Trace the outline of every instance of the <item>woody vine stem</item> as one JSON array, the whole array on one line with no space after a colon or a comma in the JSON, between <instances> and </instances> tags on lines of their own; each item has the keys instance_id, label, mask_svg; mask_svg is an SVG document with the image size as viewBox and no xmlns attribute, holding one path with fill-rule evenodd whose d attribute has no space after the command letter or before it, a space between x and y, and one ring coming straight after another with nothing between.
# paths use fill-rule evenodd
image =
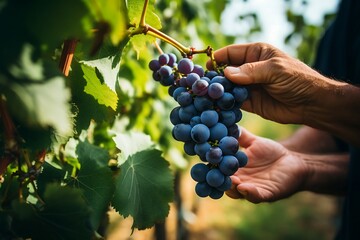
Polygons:
<instances>
[{"instance_id":1,"label":"woody vine stem","mask_svg":"<svg viewBox=\"0 0 360 240\"><path fill-rule=\"evenodd\" d=\"M201 50L197 50L194 48L190 47L186 47L171 37L147 24L145 19L146 17L146 13L148 6L149 0L145 0L144 3L143 10L142 12L140 21L138 26L134 28L129 31L129 37L131 37L135 35L142 34L149 35L159 39L170 44L176 48L180 52L183 57L187 57L191 58L194 54L199 54L203 53L207 54L210 58L212 62L213 68L217 71L218 67L214 58L213 51L213 49L209 46L206 48Z\"/></svg>"}]
</instances>

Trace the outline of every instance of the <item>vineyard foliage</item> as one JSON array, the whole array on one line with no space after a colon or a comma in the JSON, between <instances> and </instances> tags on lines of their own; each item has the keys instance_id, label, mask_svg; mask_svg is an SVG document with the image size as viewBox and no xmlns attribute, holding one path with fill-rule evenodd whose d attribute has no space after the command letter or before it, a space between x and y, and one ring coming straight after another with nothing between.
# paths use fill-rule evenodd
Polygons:
<instances>
[{"instance_id":1,"label":"vineyard foliage","mask_svg":"<svg viewBox=\"0 0 360 240\"><path fill-rule=\"evenodd\" d=\"M147 65L150 60L159 54L155 41L166 52L174 52L180 58L180 53L170 44L158 41L152 36L143 33L129 34L141 24L145 1L147 3L145 23L167 34L188 46L199 48L210 46L217 48L233 42L236 36L222 36L220 26L221 16L227 1L179 1L164 0L158 1L126 0L0 0L0 26L2 30L0 41L0 173L1 177L0 194L0 238L4 239L16 237L39 239L52 235L54 239L89 239L102 233L97 232L110 206L123 216L133 218L133 228L146 229L165 219L169 212L169 204L174 198L173 171L186 167L187 163L182 151L172 138L168 114L175 104L168 96L167 91L152 80ZM199 55L194 58L195 63L204 64L208 57Z\"/></svg>"}]
</instances>

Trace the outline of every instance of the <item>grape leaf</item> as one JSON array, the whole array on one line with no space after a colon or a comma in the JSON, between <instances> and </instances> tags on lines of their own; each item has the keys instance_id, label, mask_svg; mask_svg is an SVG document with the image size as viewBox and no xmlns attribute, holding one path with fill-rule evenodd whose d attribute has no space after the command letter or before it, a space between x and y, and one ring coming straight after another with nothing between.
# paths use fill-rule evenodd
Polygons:
<instances>
[{"instance_id":1,"label":"grape leaf","mask_svg":"<svg viewBox=\"0 0 360 240\"><path fill-rule=\"evenodd\" d=\"M30 34L42 43L47 44L50 49L57 47L64 40L68 38L74 38L81 39L88 36L92 27L91 20L89 17L89 9L82 1L64 0L58 1L36 0L30 3L22 2L17 4L17 10L22 4L22 8L27 8L25 15L25 21L22 22L26 27Z\"/></svg>"},{"instance_id":2,"label":"grape leaf","mask_svg":"<svg viewBox=\"0 0 360 240\"><path fill-rule=\"evenodd\" d=\"M139 24L143 9L144 4L144 0L131 0L133 1L128 1L128 14L130 22L136 26L140 25ZM145 20L146 24L147 24L157 29L161 29L162 27L160 19L155 13L154 0L150 0L148 4ZM151 36L147 35L136 35L131 38L131 42L135 51L136 51L138 56L139 56L140 52L146 48L146 43L151 43L155 41L155 38Z\"/></svg>"},{"instance_id":3,"label":"grape leaf","mask_svg":"<svg viewBox=\"0 0 360 240\"><path fill-rule=\"evenodd\" d=\"M126 5L126 0L84 0L85 4L87 4L92 13L96 20L100 22L103 21L109 23L111 30L110 34L110 38L113 44L116 45L121 41L127 36L127 31L128 23Z\"/></svg>"},{"instance_id":4,"label":"grape leaf","mask_svg":"<svg viewBox=\"0 0 360 240\"><path fill-rule=\"evenodd\" d=\"M130 0L132 1L128 1L128 14L130 22L131 23L136 25L137 26L139 24L143 9L144 4L144 0ZM155 8L154 6L155 0L150 0L148 4L145 21L148 24L155 28L159 29L162 27L161 24L160 18L155 14Z\"/></svg>"},{"instance_id":5,"label":"grape leaf","mask_svg":"<svg viewBox=\"0 0 360 240\"><path fill-rule=\"evenodd\" d=\"M82 189L83 195L87 203L91 208L91 223L94 228L97 229L107 210L114 191L114 184L112 176L112 172L107 165L109 159L109 155L106 150L86 142L80 142L77 147L77 152L81 166L81 167L77 176L70 184L81 189Z\"/></svg>"},{"instance_id":6,"label":"grape leaf","mask_svg":"<svg viewBox=\"0 0 360 240\"><path fill-rule=\"evenodd\" d=\"M47 162L45 162L42 167L42 171L41 172L37 178L36 182L37 186L37 191L40 196L43 196L46 189L47 184L51 183L55 183L59 184L63 181L65 177L66 171L63 170L59 168L54 167L54 166Z\"/></svg>"},{"instance_id":7,"label":"grape leaf","mask_svg":"<svg viewBox=\"0 0 360 240\"><path fill-rule=\"evenodd\" d=\"M44 198L45 204L42 209L36 209L33 205L23 202L15 201L12 203L13 215L12 227L16 234L25 238L30 238L35 240L40 239L91 239L94 232L89 223L90 210L83 198L80 190L67 187L62 187L57 184L48 184L44 194Z\"/></svg>"},{"instance_id":8,"label":"grape leaf","mask_svg":"<svg viewBox=\"0 0 360 240\"><path fill-rule=\"evenodd\" d=\"M41 128L45 129L50 127L55 129L57 133L64 136L68 136L72 134L72 124L70 106L68 102L70 99L70 91L66 88L64 78L60 76L56 76L39 83L32 83L32 82L20 84L16 82L12 82L9 86L8 93L6 94L7 100L12 103L9 105L9 109L12 115L15 116L18 121L29 127L36 128Z\"/></svg>"},{"instance_id":9,"label":"grape leaf","mask_svg":"<svg viewBox=\"0 0 360 240\"><path fill-rule=\"evenodd\" d=\"M81 64L75 61L72 65L72 69L69 75L70 80L69 82L71 90L72 96L71 100L73 104L74 108L73 109L75 117L75 124L76 130L79 134L83 129L88 129L91 119L97 122L102 122L104 121L111 122L115 115L115 112L110 108L103 105L98 104L97 100L93 96L88 94L83 91L87 83L83 76L83 72L81 68Z\"/></svg>"},{"instance_id":10,"label":"grape leaf","mask_svg":"<svg viewBox=\"0 0 360 240\"><path fill-rule=\"evenodd\" d=\"M120 68L120 62L118 56L119 55L110 55L105 57L94 60L84 61L81 62L82 64L93 68L98 70L104 82L111 90L115 92L118 79L118 76Z\"/></svg>"},{"instance_id":11,"label":"grape leaf","mask_svg":"<svg viewBox=\"0 0 360 240\"><path fill-rule=\"evenodd\" d=\"M96 69L92 67L85 64L81 64L81 68L82 68L84 75L85 80L86 78L87 84L84 90L87 93L91 95L97 100L99 104L102 104L108 107L110 107L115 111L117 107L117 103L118 99L116 92L112 91L106 84L102 84L96 73Z\"/></svg>"},{"instance_id":12,"label":"grape leaf","mask_svg":"<svg viewBox=\"0 0 360 240\"><path fill-rule=\"evenodd\" d=\"M121 166L121 172L116 181L116 189L112 204L117 211L125 217L132 216L133 218L133 223L132 228L144 229L152 227L156 223L164 220L167 216L169 212L169 202L173 200L173 178L167 161L161 157L161 151L154 149L149 149L136 153L129 157L127 161Z\"/></svg>"},{"instance_id":13,"label":"grape leaf","mask_svg":"<svg viewBox=\"0 0 360 240\"><path fill-rule=\"evenodd\" d=\"M136 153L147 149L154 146L154 143L151 141L150 136L140 132L130 131L132 132L122 133L115 133L115 135L113 138L117 148L121 151L118 155L118 162L121 164L125 161L132 155Z\"/></svg>"}]
</instances>

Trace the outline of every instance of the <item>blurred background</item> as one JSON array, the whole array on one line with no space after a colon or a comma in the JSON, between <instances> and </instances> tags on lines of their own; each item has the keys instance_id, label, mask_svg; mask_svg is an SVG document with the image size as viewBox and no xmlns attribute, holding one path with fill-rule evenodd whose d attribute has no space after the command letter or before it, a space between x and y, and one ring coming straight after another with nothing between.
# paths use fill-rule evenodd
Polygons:
<instances>
[{"instance_id":1,"label":"blurred background","mask_svg":"<svg viewBox=\"0 0 360 240\"><path fill-rule=\"evenodd\" d=\"M171 98L167 98L166 89L158 90L164 92L162 101L166 102L165 107L157 108L158 114L157 120L138 117L136 124L142 127L163 148L175 174L176 197L166 221L149 230L131 232L131 218L123 219L116 214L110 214L111 223L108 232L108 240L129 239L192 239L211 240L234 239L254 240L261 239L315 239L320 240L333 239L338 223L340 199L335 197L303 192L284 200L273 203L254 204L240 200L234 200L225 196L219 200L199 199L194 192L195 184L190 177L189 168L199 160L183 154L181 145L171 138L170 127L164 129L164 124L170 126L168 115L175 104ZM160 17L163 24L162 31L184 44L199 49L205 48L209 45L216 49L232 43L263 42L271 43L282 50L310 65L313 63L318 41L326 28L335 16L338 0L319 1L315 0L234 0L228 1L206 0L156 0L155 4L156 14ZM300 126L277 124L245 112L239 124L257 135L277 140L286 138ZM207 56L194 56L194 62L205 67ZM159 42L164 52L176 52L172 46ZM155 47L153 53L142 58L146 62L158 54ZM142 76L151 79L151 71L144 71Z\"/></svg>"}]
</instances>

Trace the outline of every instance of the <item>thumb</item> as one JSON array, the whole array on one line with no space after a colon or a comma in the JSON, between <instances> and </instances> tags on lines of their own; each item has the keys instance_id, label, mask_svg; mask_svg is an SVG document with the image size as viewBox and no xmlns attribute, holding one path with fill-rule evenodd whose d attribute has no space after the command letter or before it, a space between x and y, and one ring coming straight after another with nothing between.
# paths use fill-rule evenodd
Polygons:
<instances>
[{"instance_id":1,"label":"thumb","mask_svg":"<svg viewBox=\"0 0 360 240\"><path fill-rule=\"evenodd\" d=\"M231 81L237 84L244 85L260 83L264 83L268 80L269 74L269 68L267 63L269 63L266 61L259 61L261 62L257 62L247 63L237 67L229 66L224 69L224 73L225 77L229 79Z\"/></svg>"},{"instance_id":2,"label":"thumb","mask_svg":"<svg viewBox=\"0 0 360 240\"><path fill-rule=\"evenodd\" d=\"M238 139L239 145L245 148L247 148L256 140L257 136L253 134L249 131L242 127L241 129L241 133Z\"/></svg>"}]
</instances>

